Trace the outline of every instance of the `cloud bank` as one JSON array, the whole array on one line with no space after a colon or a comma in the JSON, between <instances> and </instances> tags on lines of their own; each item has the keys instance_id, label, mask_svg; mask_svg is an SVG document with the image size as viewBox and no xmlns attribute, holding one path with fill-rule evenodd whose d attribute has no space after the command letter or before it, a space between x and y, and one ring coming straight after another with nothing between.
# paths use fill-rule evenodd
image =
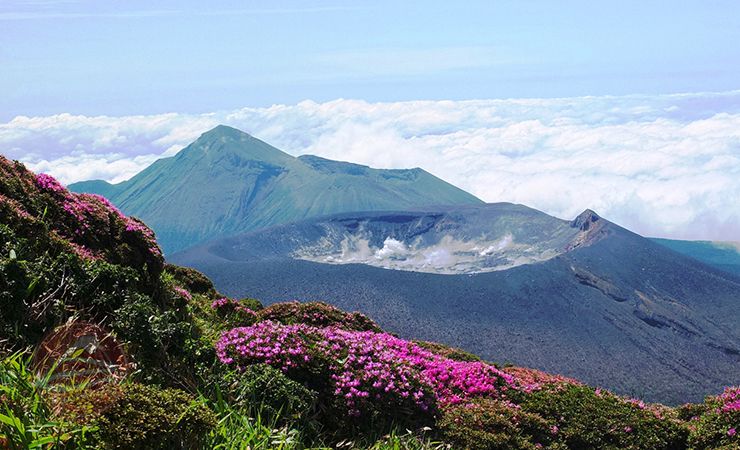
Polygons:
<instances>
[{"instance_id":1,"label":"cloud bank","mask_svg":"<svg viewBox=\"0 0 740 450\"><path fill-rule=\"evenodd\" d=\"M603 216L643 235L688 239L740 241L740 91L673 95L453 101L420 101L373 104L356 100L338 100L325 103L311 102L199 114L169 114L117 117L62 114L44 117L19 117L0 125L0 153L24 162L33 170L51 173L67 183L96 178L117 182L129 178L158 158L171 156L207 130L220 123L237 127L294 155L311 154L383 168L420 167L490 202L505 201L525 204L562 218L571 218L589 207Z\"/></svg>"}]
</instances>

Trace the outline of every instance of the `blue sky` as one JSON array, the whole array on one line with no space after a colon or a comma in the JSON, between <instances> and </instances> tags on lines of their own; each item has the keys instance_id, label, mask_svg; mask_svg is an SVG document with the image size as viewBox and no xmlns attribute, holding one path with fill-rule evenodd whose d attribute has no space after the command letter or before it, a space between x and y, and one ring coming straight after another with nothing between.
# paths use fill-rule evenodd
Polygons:
<instances>
[{"instance_id":1,"label":"blue sky","mask_svg":"<svg viewBox=\"0 0 740 450\"><path fill-rule=\"evenodd\" d=\"M740 29L737 25L740 7L736 1L487 1L435 2L365 1L269 1L260 2L146 1L2 0L0 8L0 120L65 112L92 115L150 114L173 111L191 113L313 100L320 102L343 97L385 102L421 99L462 99L642 94L732 90L740 88Z\"/></svg>"}]
</instances>

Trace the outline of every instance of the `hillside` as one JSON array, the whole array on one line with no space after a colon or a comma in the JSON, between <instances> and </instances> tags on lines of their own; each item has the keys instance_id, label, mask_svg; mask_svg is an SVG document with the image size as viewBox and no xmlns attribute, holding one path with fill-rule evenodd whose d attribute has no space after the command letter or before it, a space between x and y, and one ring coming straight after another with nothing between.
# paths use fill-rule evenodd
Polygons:
<instances>
[{"instance_id":1,"label":"hillside","mask_svg":"<svg viewBox=\"0 0 740 450\"><path fill-rule=\"evenodd\" d=\"M279 303L264 308L258 300L223 297L201 273L164 263L151 230L138 220L124 215L101 196L70 193L49 175L29 173L22 164L0 157L0 386L0 445L4 448L149 449L153 450L231 448L302 450L308 448L427 449L460 448L476 450L621 448L666 450L728 448L737 444L736 428L740 423L740 388L730 388L699 403L673 408L622 397L564 377L523 368L495 366L461 350L430 342L408 341L383 331L374 321L360 313L348 313L324 303ZM575 223L581 231L596 219L588 214Z\"/></svg>"},{"instance_id":2,"label":"hillside","mask_svg":"<svg viewBox=\"0 0 740 450\"><path fill-rule=\"evenodd\" d=\"M740 383L740 342L740 278L682 256L587 211L570 223L519 205L491 204L410 211L339 215L271 228L217 241L171 256L171 261L202 270L222 292L235 296L257 296L268 303L293 299L323 300L344 309L359 310L375 318L382 327L403 336L435 341L459 347L493 361L505 361L575 377L586 382L655 401L674 403L699 399L724 385Z\"/></svg>"},{"instance_id":3,"label":"hillside","mask_svg":"<svg viewBox=\"0 0 740 450\"><path fill-rule=\"evenodd\" d=\"M234 128L219 126L204 134L173 157L159 160L129 180L113 185L100 180L71 184L70 191L103 194L125 213L139 217L153 228L164 251L168 254L208 240L273 225L339 212L399 209L436 204L478 204L480 200L420 169L398 170L383 170L306 155L296 158Z\"/></svg>"},{"instance_id":4,"label":"hillside","mask_svg":"<svg viewBox=\"0 0 740 450\"><path fill-rule=\"evenodd\" d=\"M653 241L681 254L694 258L706 264L733 274L740 276L740 244L735 242L690 241L652 238Z\"/></svg>"}]
</instances>

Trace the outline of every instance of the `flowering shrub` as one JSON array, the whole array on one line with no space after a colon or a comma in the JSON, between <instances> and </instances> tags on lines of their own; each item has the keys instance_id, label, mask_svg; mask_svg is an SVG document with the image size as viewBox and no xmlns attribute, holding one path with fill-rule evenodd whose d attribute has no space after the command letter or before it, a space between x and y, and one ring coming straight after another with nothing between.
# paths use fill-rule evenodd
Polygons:
<instances>
[{"instance_id":1,"label":"flowering shrub","mask_svg":"<svg viewBox=\"0 0 740 450\"><path fill-rule=\"evenodd\" d=\"M55 178L47 174L43 173L40 173L35 176L35 182L38 187L42 190L55 194L60 194L65 192L66 190Z\"/></svg>"},{"instance_id":2,"label":"flowering shrub","mask_svg":"<svg viewBox=\"0 0 740 450\"><path fill-rule=\"evenodd\" d=\"M653 449L678 450L686 448L687 430L680 421L657 417L653 411L608 392L579 385L544 386L539 390L532 391L520 397L520 404L523 410L540 416L558 427L558 436L569 449L617 448L622 449Z\"/></svg>"},{"instance_id":3,"label":"flowering shrub","mask_svg":"<svg viewBox=\"0 0 740 450\"><path fill-rule=\"evenodd\" d=\"M351 416L362 416L382 411L407 411L407 415L431 415L437 405L453 405L478 397L497 398L513 386L513 377L485 363L455 361L438 355L409 342L385 333L349 331L334 327L315 327L303 324L285 325L271 321L262 321L250 327L236 328L223 334L216 347L218 357L223 363L243 369L250 364L265 363L277 368L293 378L313 385L334 399L335 405ZM315 381L317 373L331 381L327 386Z\"/></svg>"},{"instance_id":4,"label":"flowering shrub","mask_svg":"<svg viewBox=\"0 0 740 450\"><path fill-rule=\"evenodd\" d=\"M172 264L165 264L165 271L168 276L172 278L177 285L181 286L194 294L201 294L211 296L216 296L216 291L210 279L195 269L177 266Z\"/></svg>"},{"instance_id":5,"label":"flowering shrub","mask_svg":"<svg viewBox=\"0 0 740 450\"><path fill-rule=\"evenodd\" d=\"M240 301L224 297L215 300L211 303L211 307L224 322L229 326L247 326L256 322L258 317L257 313L248 307L243 305Z\"/></svg>"},{"instance_id":6,"label":"flowering shrub","mask_svg":"<svg viewBox=\"0 0 740 450\"><path fill-rule=\"evenodd\" d=\"M524 392L530 392L540 390L545 386L550 387L561 388L570 385L582 385L582 383L570 378L559 375L550 374L534 369L519 367L507 367L502 370L514 377L518 389Z\"/></svg>"},{"instance_id":7,"label":"flowering shrub","mask_svg":"<svg viewBox=\"0 0 740 450\"><path fill-rule=\"evenodd\" d=\"M520 449L534 450L542 448L553 449L566 449L565 445L559 442L559 428L538 415L524 411L519 406L503 400L487 399L478 399L472 402L445 408L438 423L443 439L455 448L463 448L471 450Z\"/></svg>"},{"instance_id":8,"label":"flowering shrub","mask_svg":"<svg viewBox=\"0 0 740 450\"><path fill-rule=\"evenodd\" d=\"M723 393L717 396L708 397L705 402L705 412L689 421L690 434L689 441L690 448L701 449L728 448L740 448L740 436L738 432L740 428L740 387L727 387Z\"/></svg>"},{"instance_id":9,"label":"flowering shrub","mask_svg":"<svg viewBox=\"0 0 740 450\"><path fill-rule=\"evenodd\" d=\"M347 330L358 331L381 331L377 324L362 314L356 312L352 313L347 313L331 305L321 302L313 302L301 303L295 301L291 302L277 303L264 308L259 314L259 320L268 320L288 324L300 323L318 327L336 326Z\"/></svg>"},{"instance_id":10,"label":"flowering shrub","mask_svg":"<svg viewBox=\"0 0 740 450\"><path fill-rule=\"evenodd\" d=\"M192 301L192 296L189 291L181 287L177 286L172 289L181 297L185 300L188 301Z\"/></svg>"},{"instance_id":11,"label":"flowering shrub","mask_svg":"<svg viewBox=\"0 0 740 450\"><path fill-rule=\"evenodd\" d=\"M423 348L446 358L458 361L481 361L481 358L475 355L458 348L451 347L446 345L433 342L415 340L412 342Z\"/></svg>"}]
</instances>

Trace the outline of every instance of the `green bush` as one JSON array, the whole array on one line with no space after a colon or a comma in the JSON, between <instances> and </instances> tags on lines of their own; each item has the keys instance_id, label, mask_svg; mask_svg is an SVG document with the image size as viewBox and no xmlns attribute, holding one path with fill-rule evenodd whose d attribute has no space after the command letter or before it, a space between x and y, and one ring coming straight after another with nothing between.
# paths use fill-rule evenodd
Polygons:
<instances>
[{"instance_id":1,"label":"green bush","mask_svg":"<svg viewBox=\"0 0 740 450\"><path fill-rule=\"evenodd\" d=\"M541 416L558 427L559 436L569 449L584 450L598 448L603 449L678 450L685 449L688 431L680 422L662 416L661 411L649 409L639 402L629 402L606 391L595 390L587 386L569 385L551 386L521 397L521 404L524 410Z\"/></svg>"},{"instance_id":2,"label":"green bush","mask_svg":"<svg viewBox=\"0 0 740 450\"><path fill-rule=\"evenodd\" d=\"M200 294L208 296L216 296L217 293L213 284L210 279L197 270L191 268L178 266L171 264L165 264L165 272L171 275L178 285L182 286L193 294Z\"/></svg>"},{"instance_id":3,"label":"green bush","mask_svg":"<svg viewBox=\"0 0 740 450\"><path fill-rule=\"evenodd\" d=\"M249 411L258 412L264 420L281 425L306 423L312 418L317 402L317 393L290 379L281 371L265 364L248 365L242 372L228 372L223 378L224 387L222 391L231 407L243 411Z\"/></svg>"},{"instance_id":4,"label":"green bush","mask_svg":"<svg viewBox=\"0 0 740 450\"><path fill-rule=\"evenodd\" d=\"M324 302L313 302L301 303L295 301L291 302L277 303L265 308L258 312L259 320L268 320L281 323L285 325L302 324L319 327L335 326L350 331L383 331L373 321L366 316L358 312L348 313Z\"/></svg>"},{"instance_id":5,"label":"green bush","mask_svg":"<svg viewBox=\"0 0 740 450\"><path fill-rule=\"evenodd\" d=\"M257 312L263 309L264 309L264 307L261 301L257 299L249 298L243 298L239 300L239 302L242 306L252 310L253 311Z\"/></svg>"},{"instance_id":6,"label":"green bush","mask_svg":"<svg viewBox=\"0 0 740 450\"><path fill-rule=\"evenodd\" d=\"M518 406L504 401L492 399L479 399L469 404L461 404L445 408L438 423L443 440L457 449L482 450L505 450L512 449L533 450L539 448L563 449L567 447L558 442L558 431L555 426L538 415L521 410Z\"/></svg>"},{"instance_id":7,"label":"green bush","mask_svg":"<svg viewBox=\"0 0 740 450\"><path fill-rule=\"evenodd\" d=\"M423 348L439 355L456 361L468 362L481 361L481 358L473 354L458 348L448 346L443 344L425 341L414 341L412 342Z\"/></svg>"},{"instance_id":8,"label":"green bush","mask_svg":"<svg viewBox=\"0 0 740 450\"><path fill-rule=\"evenodd\" d=\"M102 447L108 449L146 450L199 449L207 435L216 425L215 415L205 406L182 391L171 389L160 389L155 387L137 384L123 386L123 391L119 398L101 414L97 421L98 431L97 435Z\"/></svg>"}]
</instances>

